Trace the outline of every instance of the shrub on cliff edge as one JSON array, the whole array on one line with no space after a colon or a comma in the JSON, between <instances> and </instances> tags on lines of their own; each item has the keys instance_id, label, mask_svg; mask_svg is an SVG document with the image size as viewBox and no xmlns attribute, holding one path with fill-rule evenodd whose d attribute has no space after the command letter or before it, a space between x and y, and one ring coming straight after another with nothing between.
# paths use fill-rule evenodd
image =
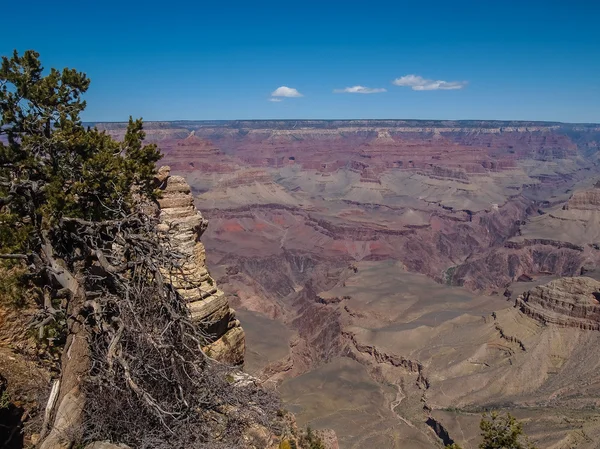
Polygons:
<instances>
[{"instance_id":1,"label":"shrub on cliff edge","mask_svg":"<svg viewBox=\"0 0 600 449\"><path fill-rule=\"evenodd\" d=\"M483 439L479 446L480 449L537 449L529 440L523 431L523 425L519 422L509 413L505 415L501 415L493 411L490 415L484 415L480 423L481 435ZM447 449L462 449L460 445L454 443L445 447Z\"/></svg>"}]
</instances>

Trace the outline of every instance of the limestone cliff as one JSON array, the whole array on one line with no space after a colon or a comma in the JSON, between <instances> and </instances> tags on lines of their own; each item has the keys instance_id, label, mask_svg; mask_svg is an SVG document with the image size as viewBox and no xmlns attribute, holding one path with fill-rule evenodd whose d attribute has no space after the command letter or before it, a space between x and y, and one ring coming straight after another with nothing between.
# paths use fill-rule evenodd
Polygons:
<instances>
[{"instance_id":1,"label":"limestone cliff","mask_svg":"<svg viewBox=\"0 0 600 449\"><path fill-rule=\"evenodd\" d=\"M170 282L187 302L192 318L205 329L211 342L205 349L210 356L220 361L235 365L243 365L245 349L245 334L235 316L235 311L229 307L228 300L209 273L206 266L205 250L200 238L208 224L194 205L190 187L182 176L170 176L170 167L162 167L159 171L158 179L162 197L158 200L160 209L159 216L160 222L159 229L167 235L171 247L186 256L181 268L168 274Z\"/></svg>"},{"instance_id":2,"label":"limestone cliff","mask_svg":"<svg viewBox=\"0 0 600 449\"><path fill-rule=\"evenodd\" d=\"M515 304L525 314L541 322L556 324L562 326L593 330L600 330L600 282L588 277L578 277L558 279L544 285L538 286L518 297Z\"/></svg>"}]
</instances>

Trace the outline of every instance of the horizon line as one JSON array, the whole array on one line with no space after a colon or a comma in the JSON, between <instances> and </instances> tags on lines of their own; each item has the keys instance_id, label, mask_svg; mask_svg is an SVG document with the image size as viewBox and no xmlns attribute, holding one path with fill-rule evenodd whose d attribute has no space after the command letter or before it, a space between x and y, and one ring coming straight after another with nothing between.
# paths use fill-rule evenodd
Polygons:
<instances>
[{"instance_id":1,"label":"horizon line","mask_svg":"<svg viewBox=\"0 0 600 449\"><path fill-rule=\"evenodd\" d=\"M163 120L147 120L142 117L143 123L179 123L186 122L190 123L205 122L219 122L223 123L234 122L259 122L263 121L270 122L308 122L312 121L319 122L334 122L363 121L417 122L493 122L516 123L531 123L549 125L571 125L594 126L600 126L600 122L574 122L541 120L515 119L418 119L396 118L351 118L337 119L299 118L295 119L283 118L233 119L185 119ZM82 124L95 124L99 123L108 124L127 124L128 120L119 121L107 120L82 120Z\"/></svg>"}]
</instances>

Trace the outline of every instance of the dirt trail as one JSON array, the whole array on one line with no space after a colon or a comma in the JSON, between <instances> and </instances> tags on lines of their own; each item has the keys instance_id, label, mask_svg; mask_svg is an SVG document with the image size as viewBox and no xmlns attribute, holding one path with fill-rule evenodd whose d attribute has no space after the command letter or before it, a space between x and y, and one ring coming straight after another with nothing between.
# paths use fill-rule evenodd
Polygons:
<instances>
[{"instance_id":1,"label":"dirt trail","mask_svg":"<svg viewBox=\"0 0 600 449\"><path fill-rule=\"evenodd\" d=\"M397 388L396 399L390 403L390 410L395 413L398 418L407 425L412 428L416 428L416 426L410 421L399 414L396 409L402 402L406 397L401 385L401 380L393 385Z\"/></svg>"}]
</instances>

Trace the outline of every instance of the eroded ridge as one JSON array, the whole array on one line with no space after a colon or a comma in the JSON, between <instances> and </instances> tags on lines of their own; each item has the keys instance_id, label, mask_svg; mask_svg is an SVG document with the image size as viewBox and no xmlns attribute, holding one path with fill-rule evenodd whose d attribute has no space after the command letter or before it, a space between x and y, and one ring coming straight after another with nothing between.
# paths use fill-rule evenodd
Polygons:
<instances>
[{"instance_id":1,"label":"eroded ridge","mask_svg":"<svg viewBox=\"0 0 600 449\"><path fill-rule=\"evenodd\" d=\"M523 313L541 322L555 324L560 326L591 330L600 330L600 282L588 277L576 277L572 278L561 278L544 285L538 286L518 297L515 303Z\"/></svg>"}]
</instances>

